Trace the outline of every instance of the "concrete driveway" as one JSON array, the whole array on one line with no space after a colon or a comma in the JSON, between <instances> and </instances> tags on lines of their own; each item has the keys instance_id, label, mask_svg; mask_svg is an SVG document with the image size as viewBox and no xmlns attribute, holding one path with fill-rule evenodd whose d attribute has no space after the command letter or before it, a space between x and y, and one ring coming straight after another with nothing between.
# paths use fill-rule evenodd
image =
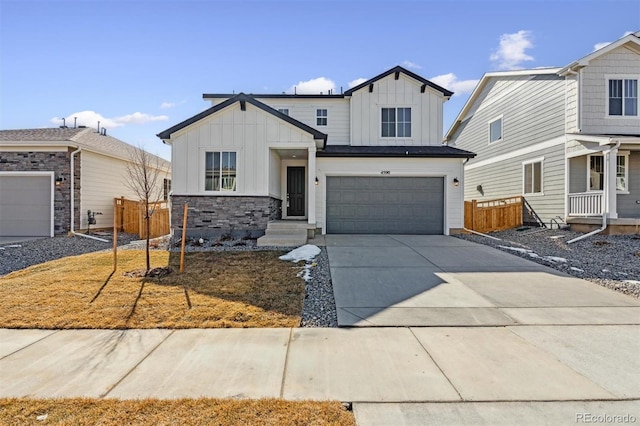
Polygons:
<instances>
[{"instance_id":1,"label":"concrete driveway","mask_svg":"<svg viewBox=\"0 0 640 426\"><path fill-rule=\"evenodd\" d=\"M348 235L327 235L326 241L340 326L357 327L380 326L496 326L519 325L611 325L640 324L640 303L635 299L522 258L482 245L448 236Z\"/></svg>"}]
</instances>

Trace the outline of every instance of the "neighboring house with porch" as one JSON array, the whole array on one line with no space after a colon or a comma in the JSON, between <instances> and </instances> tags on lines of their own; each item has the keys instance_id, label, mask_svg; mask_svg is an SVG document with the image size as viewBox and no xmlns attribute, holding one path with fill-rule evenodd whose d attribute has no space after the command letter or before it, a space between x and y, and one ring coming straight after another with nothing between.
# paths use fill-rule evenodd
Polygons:
<instances>
[{"instance_id":1,"label":"neighboring house with porch","mask_svg":"<svg viewBox=\"0 0 640 426\"><path fill-rule=\"evenodd\" d=\"M570 223L573 229L584 231L601 227L606 219L611 232L636 232L640 221L640 116L638 110L638 83L640 79L640 32L626 36L564 67L487 73L482 78L445 137L448 146L474 151L478 155L465 165L465 199L488 200L522 195L547 226L553 221Z\"/></svg>"},{"instance_id":2,"label":"neighboring house with porch","mask_svg":"<svg viewBox=\"0 0 640 426\"><path fill-rule=\"evenodd\" d=\"M131 160L131 151L134 147L122 141L107 135L105 130L99 131L87 127L69 128L64 127L14 130L0 130L0 236L53 236L93 228L113 228L114 198L123 196L135 200L136 196L127 184L128 179L127 166ZM166 199L170 185L170 162L154 156L161 168L160 184L165 186L158 191L163 191ZM89 210L94 214L95 224L89 225Z\"/></svg>"},{"instance_id":3,"label":"neighboring house with porch","mask_svg":"<svg viewBox=\"0 0 640 426\"><path fill-rule=\"evenodd\" d=\"M449 234L463 227L463 163L472 153L441 144L443 103L451 97L451 92L401 67L395 67L341 94L300 95L296 94L204 94L203 98L213 106L157 135L172 146L173 185L172 206L172 223L174 228L182 228L182 213L185 202L189 205L187 228L191 236L213 236L226 233L259 236L279 219L300 223L310 235L316 232L326 233Z\"/></svg>"}]
</instances>

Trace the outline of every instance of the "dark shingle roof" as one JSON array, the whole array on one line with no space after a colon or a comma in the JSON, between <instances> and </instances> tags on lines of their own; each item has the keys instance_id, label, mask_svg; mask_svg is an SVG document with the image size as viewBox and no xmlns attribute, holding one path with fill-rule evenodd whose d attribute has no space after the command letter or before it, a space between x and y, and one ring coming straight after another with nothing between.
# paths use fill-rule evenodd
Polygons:
<instances>
[{"instance_id":1,"label":"dark shingle roof","mask_svg":"<svg viewBox=\"0 0 640 426\"><path fill-rule=\"evenodd\" d=\"M434 146L361 146L339 145L327 145L324 150L316 152L318 157L418 157L429 158L433 157L456 158L472 158L476 156L475 153L444 145Z\"/></svg>"},{"instance_id":2,"label":"dark shingle roof","mask_svg":"<svg viewBox=\"0 0 640 426\"><path fill-rule=\"evenodd\" d=\"M103 135L91 128L43 128L39 129L0 130L0 150L2 145L23 146L33 145L35 143L46 145L52 145L57 146L64 145L73 147L77 147L127 160L131 158L130 153L134 147L125 142L107 135ZM168 168L171 163L157 156L161 165Z\"/></svg>"}]
</instances>

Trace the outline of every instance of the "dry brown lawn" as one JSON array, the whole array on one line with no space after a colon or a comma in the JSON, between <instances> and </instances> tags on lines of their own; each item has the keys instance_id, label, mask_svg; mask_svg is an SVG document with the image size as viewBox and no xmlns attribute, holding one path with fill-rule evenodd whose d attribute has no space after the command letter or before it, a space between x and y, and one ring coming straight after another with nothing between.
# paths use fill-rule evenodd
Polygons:
<instances>
[{"instance_id":1,"label":"dry brown lawn","mask_svg":"<svg viewBox=\"0 0 640 426\"><path fill-rule=\"evenodd\" d=\"M256 252L203 252L186 254L184 274L179 273L179 253L151 252L152 267L170 266L174 272L163 278L132 278L124 276L124 272L141 268L144 264L144 251L126 251L118 252L118 270L110 277L113 266L113 253L93 253L56 260L11 273L0 279L0 328L41 328L45 329L98 328L114 329L139 328L299 327L304 293L304 281L296 276L300 268L290 262L277 259L283 252L268 251Z\"/></svg>"},{"instance_id":2,"label":"dry brown lawn","mask_svg":"<svg viewBox=\"0 0 640 426\"><path fill-rule=\"evenodd\" d=\"M125 424L138 425L265 425L291 426L296 425L334 425L355 426L355 417L338 402L290 401L274 399L251 400L209 399L157 400L137 400L133 401L82 399L0 399L0 424L7 425L39 424L54 425L121 425ZM38 421L38 416L45 416L46 420Z\"/></svg>"}]
</instances>

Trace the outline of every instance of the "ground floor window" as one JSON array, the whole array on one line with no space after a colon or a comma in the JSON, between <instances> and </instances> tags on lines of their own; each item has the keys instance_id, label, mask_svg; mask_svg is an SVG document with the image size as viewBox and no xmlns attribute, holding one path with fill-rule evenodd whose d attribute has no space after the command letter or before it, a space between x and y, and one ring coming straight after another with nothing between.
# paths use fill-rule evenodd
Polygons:
<instances>
[{"instance_id":1,"label":"ground floor window","mask_svg":"<svg viewBox=\"0 0 640 426\"><path fill-rule=\"evenodd\" d=\"M237 167L236 162L237 156L236 152L206 152L205 161L205 191L236 191L236 186Z\"/></svg>"},{"instance_id":2,"label":"ground floor window","mask_svg":"<svg viewBox=\"0 0 640 426\"><path fill-rule=\"evenodd\" d=\"M542 179L542 167L543 161L541 160L537 160L523 164L523 193L531 195L532 194L542 194L543 190Z\"/></svg>"},{"instance_id":3,"label":"ground floor window","mask_svg":"<svg viewBox=\"0 0 640 426\"><path fill-rule=\"evenodd\" d=\"M590 155L588 162L589 166L588 183L588 187L590 191L600 191L604 190L604 175L605 177L604 158L602 155ZM627 184L628 180L628 154L623 154L616 157L616 192L627 192L628 190Z\"/></svg>"}]
</instances>

